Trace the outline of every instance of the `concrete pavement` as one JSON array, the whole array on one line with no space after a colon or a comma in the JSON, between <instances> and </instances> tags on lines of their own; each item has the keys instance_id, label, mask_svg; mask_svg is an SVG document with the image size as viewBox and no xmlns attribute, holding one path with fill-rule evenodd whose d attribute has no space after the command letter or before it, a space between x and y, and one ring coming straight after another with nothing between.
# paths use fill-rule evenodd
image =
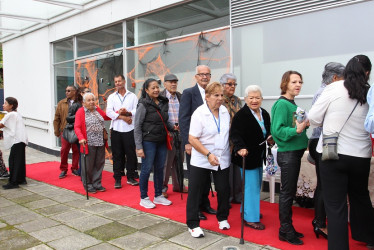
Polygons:
<instances>
[{"instance_id":1,"label":"concrete pavement","mask_svg":"<svg viewBox=\"0 0 374 250\"><path fill-rule=\"evenodd\" d=\"M205 237L197 239L191 237L185 224L173 221L166 218L150 214L127 207L108 203L92 197L87 201L85 196L74 192L30 179L27 179L28 184L18 189L6 190L0 188L0 249L95 249L99 250L114 249L226 249L234 250L239 249L275 249L275 248L247 242L243 245L239 245L239 239L220 234L216 232L205 230ZM59 161L59 158L27 147L26 152L27 164L48 161ZM7 164L9 151L3 150L4 159ZM112 165L107 162L104 170L111 171ZM7 180L0 180L1 185L7 184ZM2 141L0 141L0 148L2 148ZM263 196L269 196L266 192Z\"/></svg>"}]
</instances>

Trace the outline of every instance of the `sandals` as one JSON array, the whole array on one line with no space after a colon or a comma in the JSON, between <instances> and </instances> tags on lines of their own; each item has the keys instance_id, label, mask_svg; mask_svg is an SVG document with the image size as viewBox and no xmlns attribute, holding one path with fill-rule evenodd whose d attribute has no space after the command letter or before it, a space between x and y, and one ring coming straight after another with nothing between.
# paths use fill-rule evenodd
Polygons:
<instances>
[{"instance_id":1,"label":"sandals","mask_svg":"<svg viewBox=\"0 0 374 250\"><path fill-rule=\"evenodd\" d=\"M255 223L249 222L245 222L244 225L253 229L258 230L263 230L265 229L265 225L260 222L253 222Z\"/></svg>"}]
</instances>

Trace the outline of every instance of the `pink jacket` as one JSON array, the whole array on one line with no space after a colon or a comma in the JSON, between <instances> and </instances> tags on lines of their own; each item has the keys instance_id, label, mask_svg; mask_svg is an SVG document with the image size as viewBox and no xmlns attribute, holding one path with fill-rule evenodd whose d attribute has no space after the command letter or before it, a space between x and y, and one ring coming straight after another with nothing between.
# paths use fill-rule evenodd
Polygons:
<instances>
[{"instance_id":1,"label":"pink jacket","mask_svg":"<svg viewBox=\"0 0 374 250\"><path fill-rule=\"evenodd\" d=\"M85 117L85 112L84 107L81 107L76 113L75 117L74 130L78 138L78 142L79 141L83 139L87 140L87 135ZM97 106L96 105L96 109L104 119L105 120L111 120L110 118L106 116L105 112L102 110ZM88 154L88 146L86 142L85 147L85 154ZM105 143L105 147L108 147L108 143L106 141ZM81 153L83 153L83 147L81 147Z\"/></svg>"}]
</instances>

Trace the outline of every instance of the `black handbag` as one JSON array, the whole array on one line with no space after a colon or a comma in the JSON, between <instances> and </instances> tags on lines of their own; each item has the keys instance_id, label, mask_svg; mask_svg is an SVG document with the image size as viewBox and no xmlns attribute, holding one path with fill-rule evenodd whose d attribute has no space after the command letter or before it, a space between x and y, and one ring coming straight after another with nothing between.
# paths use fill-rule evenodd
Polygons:
<instances>
[{"instance_id":1,"label":"black handbag","mask_svg":"<svg viewBox=\"0 0 374 250\"><path fill-rule=\"evenodd\" d=\"M67 124L63 131L62 135L64 139L70 143L70 144L74 144L74 143L78 142L78 139L76 135L74 130L74 126L71 126L71 124Z\"/></svg>"}]
</instances>

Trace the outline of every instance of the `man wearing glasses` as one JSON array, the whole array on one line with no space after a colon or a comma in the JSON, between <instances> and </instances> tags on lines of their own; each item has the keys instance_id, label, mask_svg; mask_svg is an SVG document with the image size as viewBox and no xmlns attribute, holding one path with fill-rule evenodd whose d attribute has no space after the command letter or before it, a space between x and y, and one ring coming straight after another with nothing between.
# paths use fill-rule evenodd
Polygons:
<instances>
[{"instance_id":1,"label":"man wearing glasses","mask_svg":"<svg viewBox=\"0 0 374 250\"><path fill-rule=\"evenodd\" d=\"M192 147L188 140L188 136L190 127L190 123L191 117L194 111L200 106L205 103L205 87L209 84L211 77L211 71L209 67L205 65L200 65L196 67L196 73L195 78L197 82L194 87L188 88L184 90L180 101L179 114L179 120L180 132L182 139L182 146L184 145L185 150L186 154L186 159L188 170L190 167L191 153ZM199 220L205 220L208 218L201 212L206 212L210 214L216 214L216 210L211 208L209 199L208 199L211 180L209 178L206 182L206 186L203 191L200 200L200 205Z\"/></svg>"},{"instance_id":2,"label":"man wearing glasses","mask_svg":"<svg viewBox=\"0 0 374 250\"><path fill-rule=\"evenodd\" d=\"M72 149L72 166L71 168L72 174L78 176L79 149L76 143L71 144L63 138L62 133L67 123L66 118L68 114L69 107L75 102L77 89L74 85L69 85L66 89L65 93L67 97L58 102L56 110L53 125L54 123L54 133L56 137L60 137L61 141L61 149L60 153L61 157L61 161L60 168L61 172L59 176L60 179L65 178L67 174L68 166L68 155L71 147Z\"/></svg>"}]
</instances>

